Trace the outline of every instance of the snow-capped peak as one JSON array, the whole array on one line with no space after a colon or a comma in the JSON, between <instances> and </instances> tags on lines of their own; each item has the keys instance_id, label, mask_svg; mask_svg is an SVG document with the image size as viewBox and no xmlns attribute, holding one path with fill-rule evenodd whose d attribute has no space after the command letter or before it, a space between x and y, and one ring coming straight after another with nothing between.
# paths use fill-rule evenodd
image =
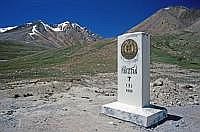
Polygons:
<instances>
[{"instance_id":1,"label":"snow-capped peak","mask_svg":"<svg viewBox=\"0 0 200 132\"><path fill-rule=\"evenodd\" d=\"M17 27L18 26L14 26L12 27L0 28L0 33L3 33L7 31L11 30Z\"/></svg>"},{"instance_id":2,"label":"snow-capped peak","mask_svg":"<svg viewBox=\"0 0 200 132\"><path fill-rule=\"evenodd\" d=\"M32 37L33 35L37 35L40 34L40 31L37 30L37 26L39 25L33 25L32 30L33 31L28 34ZM48 28L52 28L47 24L46 24L40 20L39 23L42 24L45 30L48 31Z\"/></svg>"},{"instance_id":3,"label":"snow-capped peak","mask_svg":"<svg viewBox=\"0 0 200 132\"><path fill-rule=\"evenodd\" d=\"M70 24L70 22L68 21L66 21L62 23L60 24Z\"/></svg>"},{"instance_id":4,"label":"snow-capped peak","mask_svg":"<svg viewBox=\"0 0 200 132\"><path fill-rule=\"evenodd\" d=\"M58 25L57 27L60 28L61 31L64 31L64 28L69 25L70 25L70 22L67 21L59 24Z\"/></svg>"},{"instance_id":5,"label":"snow-capped peak","mask_svg":"<svg viewBox=\"0 0 200 132\"><path fill-rule=\"evenodd\" d=\"M67 29L71 27L74 28L78 27L82 30L85 30L87 28L80 26L80 25L76 23L72 23L68 21L66 21L64 22L59 24L58 23L56 27L51 27L52 30L57 32L61 31L65 31Z\"/></svg>"},{"instance_id":6,"label":"snow-capped peak","mask_svg":"<svg viewBox=\"0 0 200 132\"><path fill-rule=\"evenodd\" d=\"M40 20L40 22L44 27L46 31L48 26L49 28L50 26L49 25L44 23L44 22Z\"/></svg>"},{"instance_id":7,"label":"snow-capped peak","mask_svg":"<svg viewBox=\"0 0 200 132\"><path fill-rule=\"evenodd\" d=\"M3 38L16 41L28 43L39 44L47 44L47 46L54 47L70 46L71 45L76 44L79 42L82 44L86 43L90 43L96 41L100 39L97 35L94 34L86 28L79 25L79 24L66 21L62 23L56 24L49 24L44 21L34 21L32 22L28 21L27 23L23 23L22 25L12 27L4 28L0 28L0 33L0 37ZM1 33L2 32L7 32L5 33ZM10 30L12 31L7 31Z\"/></svg>"},{"instance_id":8,"label":"snow-capped peak","mask_svg":"<svg viewBox=\"0 0 200 132\"><path fill-rule=\"evenodd\" d=\"M77 27L81 28L83 31L85 28L76 23L72 23L72 25L74 28Z\"/></svg>"}]
</instances>

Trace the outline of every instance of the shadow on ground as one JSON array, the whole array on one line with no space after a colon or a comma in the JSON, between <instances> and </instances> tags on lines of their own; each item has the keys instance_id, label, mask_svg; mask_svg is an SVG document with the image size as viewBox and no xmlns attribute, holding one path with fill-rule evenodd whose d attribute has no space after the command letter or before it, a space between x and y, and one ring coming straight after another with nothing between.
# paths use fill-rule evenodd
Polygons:
<instances>
[{"instance_id":1,"label":"shadow on ground","mask_svg":"<svg viewBox=\"0 0 200 132\"><path fill-rule=\"evenodd\" d=\"M149 127L146 128L151 128L149 129L154 128L166 122L167 121L178 121L183 118L183 117L175 115L167 114L167 118L166 118L163 120Z\"/></svg>"}]
</instances>

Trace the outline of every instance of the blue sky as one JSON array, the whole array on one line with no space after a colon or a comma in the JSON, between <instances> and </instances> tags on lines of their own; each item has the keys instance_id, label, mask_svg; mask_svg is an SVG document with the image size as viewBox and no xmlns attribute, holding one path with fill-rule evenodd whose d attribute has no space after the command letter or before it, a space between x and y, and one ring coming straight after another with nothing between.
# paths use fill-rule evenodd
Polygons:
<instances>
[{"instance_id":1,"label":"blue sky","mask_svg":"<svg viewBox=\"0 0 200 132\"><path fill-rule=\"evenodd\" d=\"M28 21L43 20L51 24L59 23L65 21L70 21L79 23L80 25L88 27L92 31L105 37L113 37L118 35L126 31L143 20L151 15L156 11L161 8L169 6L173 6L180 5L188 7L196 8L200 8L200 0L2 0L0 8L0 27L12 26L22 24L28 22Z\"/></svg>"}]
</instances>

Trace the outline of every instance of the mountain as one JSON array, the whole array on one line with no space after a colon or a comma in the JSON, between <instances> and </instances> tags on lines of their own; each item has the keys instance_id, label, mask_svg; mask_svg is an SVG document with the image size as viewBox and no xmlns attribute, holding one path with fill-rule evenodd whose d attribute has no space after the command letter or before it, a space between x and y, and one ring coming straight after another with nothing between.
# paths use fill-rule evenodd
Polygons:
<instances>
[{"instance_id":1,"label":"mountain","mask_svg":"<svg viewBox=\"0 0 200 132\"><path fill-rule=\"evenodd\" d=\"M185 29L186 31L195 32L200 32L200 17L197 21Z\"/></svg>"},{"instance_id":2,"label":"mountain","mask_svg":"<svg viewBox=\"0 0 200 132\"><path fill-rule=\"evenodd\" d=\"M193 24L195 24L193 27L197 27L195 26L196 24L200 19L200 9L191 9L181 6L177 6L173 7L169 7L165 8L159 10L151 16L149 17L141 23L137 25L129 30L127 31L129 32L142 31L150 33L155 35L156 34L177 33L175 32L183 31ZM193 29L194 28L189 28L192 29L192 30L189 31L193 31ZM195 28L194 29L195 31Z\"/></svg>"},{"instance_id":3,"label":"mountain","mask_svg":"<svg viewBox=\"0 0 200 132\"><path fill-rule=\"evenodd\" d=\"M59 24L55 24L50 26L42 21L35 21L37 22L23 24L23 25L13 27L3 28L0 29L0 40L3 41L9 41L20 42L28 44L32 44L41 45L48 47L68 47L72 45L78 44L91 43L101 39L101 37L94 33L93 33L86 28L81 26L76 23L72 23L67 21Z\"/></svg>"},{"instance_id":4,"label":"mountain","mask_svg":"<svg viewBox=\"0 0 200 132\"><path fill-rule=\"evenodd\" d=\"M161 62L175 64L183 66L189 68L195 68L199 69L200 67L200 31L200 9L191 9L181 6L177 6L173 7L169 7L165 8L159 10L142 22L129 30L127 32L143 31L151 34L151 61L154 62Z\"/></svg>"}]
</instances>

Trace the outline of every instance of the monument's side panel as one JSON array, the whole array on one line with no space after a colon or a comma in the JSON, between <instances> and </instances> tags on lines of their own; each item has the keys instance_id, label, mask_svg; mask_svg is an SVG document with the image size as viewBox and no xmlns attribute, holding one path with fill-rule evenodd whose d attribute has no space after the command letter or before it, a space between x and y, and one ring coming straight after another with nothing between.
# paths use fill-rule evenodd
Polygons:
<instances>
[{"instance_id":1,"label":"monument's side panel","mask_svg":"<svg viewBox=\"0 0 200 132\"><path fill-rule=\"evenodd\" d=\"M149 103L150 97L150 35L149 35L145 33L143 33L142 36L142 50L143 48L142 57L143 58L142 61L142 86L143 84L142 89L142 95L143 93L142 98L143 96L142 102L142 106L148 106L150 102Z\"/></svg>"}]
</instances>

